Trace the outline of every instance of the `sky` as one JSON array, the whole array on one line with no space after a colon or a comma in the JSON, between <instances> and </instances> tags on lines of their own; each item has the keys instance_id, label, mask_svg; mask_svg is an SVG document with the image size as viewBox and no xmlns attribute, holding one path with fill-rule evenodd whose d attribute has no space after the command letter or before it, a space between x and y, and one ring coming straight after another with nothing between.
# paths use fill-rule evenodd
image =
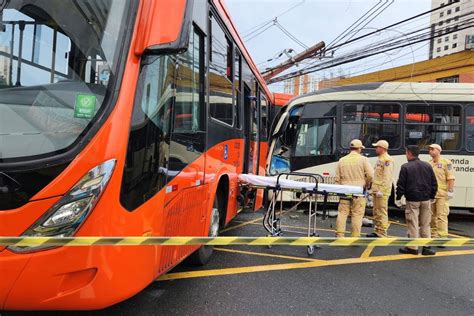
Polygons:
<instances>
[{"instance_id":1,"label":"sky","mask_svg":"<svg viewBox=\"0 0 474 316\"><path fill-rule=\"evenodd\" d=\"M393 0L225 0L231 16L241 35L245 35L257 26L277 16L280 24L306 46L311 46L321 41L328 44L359 18L378 3L391 2ZM379 55L353 63L322 71L312 74L318 78L328 78L340 75L350 76L388 68L428 59L429 42L415 44L403 49ZM246 38L246 45L254 60L261 70L269 66L281 63L287 59L285 55L268 63L266 61L285 49L291 48L298 52L303 50L302 46L289 38L277 26L272 26L260 34L254 33ZM394 0L391 5L357 34L358 36L400 21L431 9L431 0ZM337 57L379 40L388 39L414 29L429 26L429 14L403 26L381 32L374 36L370 40L357 42L337 51L334 56ZM283 83L278 83L271 86L272 91L282 91ZM279 16L283 12L293 7L291 11ZM300 68L308 64L301 63ZM294 66L291 70L299 69Z\"/></svg>"}]
</instances>

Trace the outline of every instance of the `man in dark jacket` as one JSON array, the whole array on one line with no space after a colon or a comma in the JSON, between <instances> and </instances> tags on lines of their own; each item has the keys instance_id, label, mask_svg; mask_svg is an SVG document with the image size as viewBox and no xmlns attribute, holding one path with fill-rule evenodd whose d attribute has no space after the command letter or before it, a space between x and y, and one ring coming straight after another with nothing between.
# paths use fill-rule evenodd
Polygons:
<instances>
[{"instance_id":1,"label":"man in dark jacket","mask_svg":"<svg viewBox=\"0 0 474 316\"><path fill-rule=\"evenodd\" d=\"M421 161L418 157L420 150L418 146L411 145L406 148L406 155L408 162L402 165L401 168L396 191L396 199L400 200L403 195L406 199L406 209L405 213L408 230L408 238L431 238L431 231L430 227L431 219L431 200L434 200L437 190L437 181L433 169L429 163ZM411 254L418 254L418 247L405 247L400 249L400 253ZM436 253L429 247L423 247L422 255L433 255Z\"/></svg>"}]
</instances>

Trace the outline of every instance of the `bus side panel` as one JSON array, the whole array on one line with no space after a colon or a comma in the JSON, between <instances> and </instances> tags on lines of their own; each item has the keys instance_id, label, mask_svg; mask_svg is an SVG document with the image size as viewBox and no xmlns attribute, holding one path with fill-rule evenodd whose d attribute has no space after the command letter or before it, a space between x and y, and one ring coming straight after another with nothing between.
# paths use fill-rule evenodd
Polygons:
<instances>
[{"instance_id":1,"label":"bus side panel","mask_svg":"<svg viewBox=\"0 0 474 316\"><path fill-rule=\"evenodd\" d=\"M179 192L172 201L166 205L163 215L165 219L163 236L206 236L208 232L208 225L206 225L210 210L208 202L209 200L209 185L200 185L193 187L184 189ZM158 274L164 273L177 264L198 248L198 246L167 246L161 248L161 254L158 261L159 266L158 270ZM179 181L171 181L170 186L176 186Z\"/></svg>"},{"instance_id":2,"label":"bus side panel","mask_svg":"<svg viewBox=\"0 0 474 316\"><path fill-rule=\"evenodd\" d=\"M243 139L237 138L222 141L209 148L206 154L206 173L205 182L210 184L210 196L213 198L209 200L209 210L211 209L218 186L223 177L228 177L229 183L226 194L227 200L227 205L225 223L228 223L237 213L237 198L239 193L238 180L238 176L241 172L242 167L241 157L243 157ZM209 221L205 222L209 225Z\"/></svg>"}]
</instances>

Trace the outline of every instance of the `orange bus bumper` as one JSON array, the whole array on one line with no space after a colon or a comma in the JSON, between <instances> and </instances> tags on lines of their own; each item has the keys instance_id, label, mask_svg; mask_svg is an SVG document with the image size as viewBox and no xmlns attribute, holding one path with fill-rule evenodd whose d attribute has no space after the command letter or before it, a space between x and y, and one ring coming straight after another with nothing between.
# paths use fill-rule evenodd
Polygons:
<instances>
[{"instance_id":1,"label":"orange bus bumper","mask_svg":"<svg viewBox=\"0 0 474 316\"><path fill-rule=\"evenodd\" d=\"M99 246L89 247L65 247L28 254L15 254L7 250L0 251L0 310L91 310L104 308L124 300L136 294L154 280L156 272L153 268L156 256L156 247L152 246L129 247L123 246L107 247Z\"/></svg>"}]
</instances>

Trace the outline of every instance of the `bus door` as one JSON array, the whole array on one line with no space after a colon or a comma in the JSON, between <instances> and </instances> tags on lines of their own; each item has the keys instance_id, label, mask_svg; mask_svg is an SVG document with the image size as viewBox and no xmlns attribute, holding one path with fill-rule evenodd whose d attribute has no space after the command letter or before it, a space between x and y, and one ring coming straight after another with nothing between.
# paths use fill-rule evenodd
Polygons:
<instances>
[{"instance_id":1,"label":"bus door","mask_svg":"<svg viewBox=\"0 0 474 316\"><path fill-rule=\"evenodd\" d=\"M258 158L259 154L258 133L258 110L255 96L252 96L251 89L246 85L244 85L244 150L243 169L243 173L258 174Z\"/></svg>"},{"instance_id":2,"label":"bus door","mask_svg":"<svg viewBox=\"0 0 474 316\"><path fill-rule=\"evenodd\" d=\"M204 58L204 37L197 27L193 27L193 31L190 33L189 46L187 51L177 56L175 75L175 90L171 118L171 132L167 168L167 185L165 189L165 236L201 236L208 233L205 223L208 210L207 205L207 192L204 183L206 136L206 118ZM177 262L196 247L166 247L162 254L167 258L161 258L165 262Z\"/></svg>"},{"instance_id":3,"label":"bus door","mask_svg":"<svg viewBox=\"0 0 474 316\"><path fill-rule=\"evenodd\" d=\"M256 97L252 95L251 89L244 83L244 119L243 124L244 146L243 169L243 173L253 174L257 175L259 170L258 166L259 160L259 151L258 130L259 114L256 99ZM254 209L256 193L252 191L244 191L242 194L242 201L243 206L252 209Z\"/></svg>"}]
</instances>

